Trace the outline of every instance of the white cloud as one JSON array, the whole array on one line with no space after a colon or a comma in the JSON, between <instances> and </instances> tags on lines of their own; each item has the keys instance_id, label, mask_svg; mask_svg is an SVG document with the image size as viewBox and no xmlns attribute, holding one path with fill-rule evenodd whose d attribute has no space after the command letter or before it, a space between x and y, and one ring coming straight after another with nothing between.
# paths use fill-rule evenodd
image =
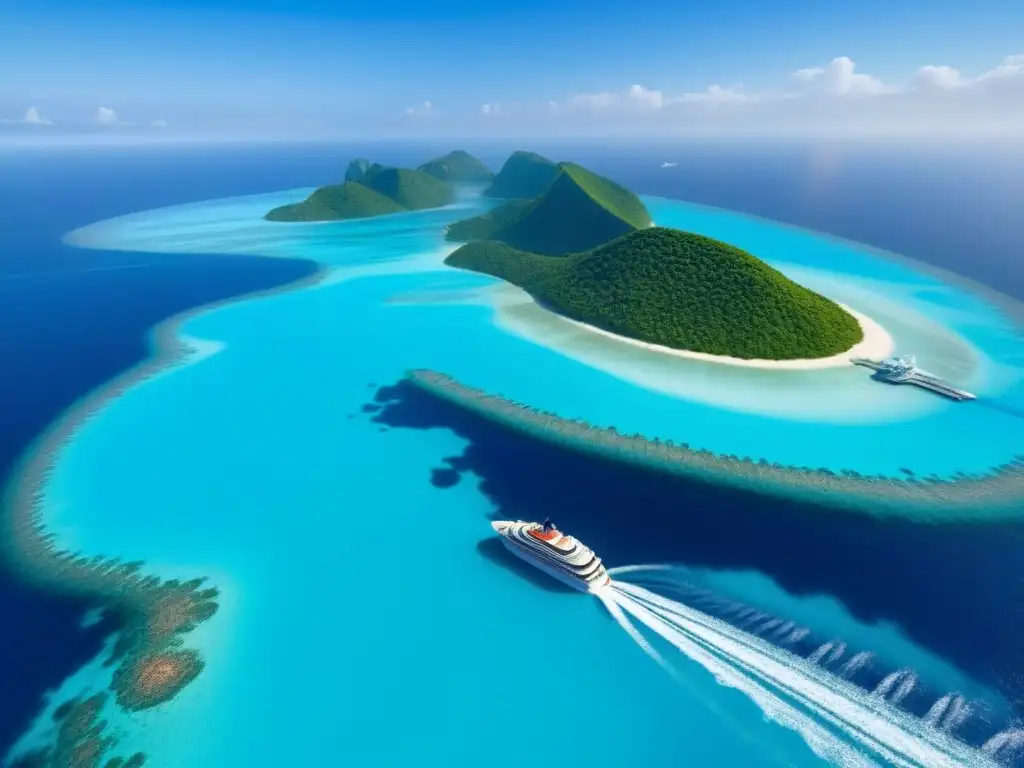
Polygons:
<instances>
[{"instance_id":1,"label":"white cloud","mask_svg":"<svg viewBox=\"0 0 1024 768\"><path fill-rule=\"evenodd\" d=\"M666 105L666 100L662 92L646 88L641 85L635 84L622 92L609 92L587 93L577 94L569 99L563 107L570 110L585 110L589 111L613 108L638 111L659 109ZM560 106L551 101L550 105L556 108Z\"/></svg>"},{"instance_id":2,"label":"white cloud","mask_svg":"<svg viewBox=\"0 0 1024 768\"><path fill-rule=\"evenodd\" d=\"M17 124L44 126L53 125L52 121L43 117L37 107L33 106L27 109L22 118L18 119L14 119L6 118L0 119L0 124L12 125Z\"/></svg>"},{"instance_id":3,"label":"white cloud","mask_svg":"<svg viewBox=\"0 0 1024 768\"><path fill-rule=\"evenodd\" d=\"M1019 79L1024 77L1024 54L1017 54L1004 57L1000 65L991 70L983 73L976 78L975 82L980 83L988 81L1006 79Z\"/></svg>"},{"instance_id":4,"label":"white cloud","mask_svg":"<svg viewBox=\"0 0 1024 768\"><path fill-rule=\"evenodd\" d=\"M420 117L436 115L437 111L430 101L426 100L419 107L407 107L404 113L408 116L418 116Z\"/></svg>"},{"instance_id":5,"label":"white cloud","mask_svg":"<svg viewBox=\"0 0 1024 768\"><path fill-rule=\"evenodd\" d=\"M806 68L793 72L790 79L800 84L802 88L820 92L829 95L841 96L852 95L869 95L889 92L893 89L877 78L856 71L856 66L853 60L844 56L835 58L827 66Z\"/></svg>"},{"instance_id":6,"label":"white cloud","mask_svg":"<svg viewBox=\"0 0 1024 768\"><path fill-rule=\"evenodd\" d=\"M631 85L627 92L627 97L630 103L641 108L647 108L658 109L665 105L665 99L662 93L659 91L647 89L640 85Z\"/></svg>"},{"instance_id":7,"label":"white cloud","mask_svg":"<svg viewBox=\"0 0 1024 768\"><path fill-rule=\"evenodd\" d=\"M933 88L946 89L973 87L982 87L993 84L1012 84L1016 81L1024 85L1024 54L1005 56L999 65L972 78L964 76L959 70L952 67L928 65L919 68L911 82L912 87L923 89Z\"/></svg>"},{"instance_id":8,"label":"white cloud","mask_svg":"<svg viewBox=\"0 0 1024 768\"><path fill-rule=\"evenodd\" d=\"M520 102L504 103L494 102L489 102L480 106L480 115L485 118L490 118L507 117L529 111L530 108Z\"/></svg>"},{"instance_id":9,"label":"white cloud","mask_svg":"<svg viewBox=\"0 0 1024 768\"><path fill-rule=\"evenodd\" d=\"M117 115L115 111L109 107L99 106L93 118L95 123L102 125L115 125L120 123Z\"/></svg>"},{"instance_id":10,"label":"white cloud","mask_svg":"<svg viewBox=\"0 0 1024 768\"><path fill-rule=\"evenodd\" d=\"M918 69L911 81L911 87L922 89L951 89L966 86L970 82L965 80L959 70L948 66L941 66L927 65Z\"/></svg>"},{"instance_id":11,"label":"white cloud","mask_svg":"<svg viewBox=\"0 0 1024 768\"><path fill-rule=\"evenodd\" d=\"M530 113L531 121L518 126L519 130L531 129L550 134L580 135L588 133L635 135L651 134L676 135L695 133L749 135L789 134L854 135L958 135L974 133L1024 134L1024 54L1006 55L996 67L970 76L951 66L925 65L901 79L883 79L861 70L850 57L836 57L824 65L801 68L778 80L778 86L749 91L741 85L711 85L702 90L674 93L634 84L625 90L579 93L561 101L507 109L492 101L480 110L489 118Z\"/></svg>"},{"instance_id":12,"label":"white cloud","mask_svg":"<svg viewBox=\"0 0 1024 768\"><path fill-rule=\"evenodd\" d=\"M52 125L52 121L42 117L38 108L34 106L28 108L21 122L34 125Z\"/></svg>"},{"instance_id":13,"label":"white cloud","mask_svg":"<svg viewBox=\"0 0 1024 768\"><path fill-rule=\"evenodd\" d=\"M166 128L168 125L167 121L163 119L156 119L151 122L151 127L158 128Z\"/></svg>"},{"instance_id":14,"label":"white cloud","mask_svg":"<svg viewBox=\"0 0 1024 768\"><path fill-rule=\"evenodd\" d=\"M681 103L690 103L699 102L719 104L752 102L761 97L757 94L747 93L743 91L742 87L737 85L727 87L723 87L717 84L713 84L703 91L686 93L674 101Z\"/></svg>"}]
</instances>

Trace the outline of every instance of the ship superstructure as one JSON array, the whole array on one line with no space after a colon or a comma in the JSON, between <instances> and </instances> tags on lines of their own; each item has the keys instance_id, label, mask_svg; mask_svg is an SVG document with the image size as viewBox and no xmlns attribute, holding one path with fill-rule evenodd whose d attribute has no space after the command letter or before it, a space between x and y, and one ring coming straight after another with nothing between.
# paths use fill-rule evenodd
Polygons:
<instances>
[{"instance_id":1,"label":"ship superstructure","mask_svg":"<svg viewBox=\"0 0 1024 768\"><path fill-rule=\"evenodd\" d=\"M546 519L543 523L519 521L492 521L492 528L500 535L505 546L514 554L572 587L582 591L594 591L609 584L610 578L600 558L591 550L576 539L560 532L550 520Z\"/></svg>"}]
</instances>

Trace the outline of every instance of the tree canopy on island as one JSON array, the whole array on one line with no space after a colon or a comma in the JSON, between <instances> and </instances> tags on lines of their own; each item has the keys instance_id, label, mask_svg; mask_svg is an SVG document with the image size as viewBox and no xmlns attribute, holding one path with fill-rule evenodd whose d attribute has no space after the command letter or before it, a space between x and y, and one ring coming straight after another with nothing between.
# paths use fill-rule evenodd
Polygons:
<instances>
[{"instance_id":1,"label":"tree canopy on island","mask_svg":"<svg viewBox=\"0 0 1024 768\"><path fill-rule=\"evenodd\" d=\"M487 182L495 176L482 161L463 150L455 150L445 155L433 159L422 165L417 169L443 181L457 183Z\"/></svg>"},{"instance_id":2,"label":"tree canopy on island","mask_svg":"<svg viewBox=\"0 0 1024 768\"><path fill-rule=\"evenodd\" d=\"M561 257L534 254L494 241L471 242L458 249L445 260L448 265L488 274L522 287L541 303L570 318L630 338L674 348L747 359L787 360L827 357L844 352L862 340L863 332L856 319L835 303L794 282L754 256L738 248L710 238L673 229L657 227L636 230L590 250Z\"/></svg>"},{"instance_id":3,"label":"tree canopy on island","mask_svg":"<svg viewBox=\"0 0 1024 768\"><path fill-rule=\"evenodd\" d=\"M483 193L485 197L512 199L519 198L534 198L546 191L558 174L558 164L533 152L516 151L507 160L488 188Z\"/></svg>"},{"instance_id":4,"label":"tree canopy on island","mask_svg":"<svg viewBox=\"0 0 1024 768\"><path fill-rule=\"evenodd\" d=\"M374 164L364 169L361 165L364 161L351 162L345 175L359 180L319 188L303 201L273 209L265 215L266 220L282 222L304 222L355 219L444 206L454 201L455 193L451 186L422 171Z\"/></svg>"},{"instance_id":5,"label":"tree canopy on island","mask_svg":"<svg viewBox=\"0 0 1024 768\"><path fill-rule=\"evenodd\" d=\"M651 216L637 196L620 185L572 163L561 163L556 166L557 174L546 190L534 200L516 199L481 216L451 224L446 235L451 240L496 240L523 251L548 255L559 255L586 250L637 229L651 226Z\"/></svg>"}]
</instances>

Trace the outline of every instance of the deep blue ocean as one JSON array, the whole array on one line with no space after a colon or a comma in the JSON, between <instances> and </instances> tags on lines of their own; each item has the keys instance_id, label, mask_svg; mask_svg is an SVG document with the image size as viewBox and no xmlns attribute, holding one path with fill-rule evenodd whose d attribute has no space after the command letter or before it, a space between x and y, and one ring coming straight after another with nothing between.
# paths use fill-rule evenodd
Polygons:
<instances>
[{"instance_id":1,"label":"deep blue ocean","mask_svg":"<svg viewBox=\"0 0 1024 768\"><path fill-rule=\"evenodd\" d=\"M892 621L918 643L998 690L1021 711L1024 704L1024 612L1024 530L1016 523L928 526L862 517L818 516L796 505L755 501L738 493L662 480L635 471L596 466L592 461L513 436L393 382L367 392L367 411L376 423L390 429L446 428L469 443L463 453L423 479L440 488L454 486L467 472L481 478L483 491L498 510L549 510L568 527L585 525L584 516L611 516L624 505L634 505L653 521L667 519L667 505L682 496L692 505L712 510L701 527L668 531L658 547L640 541L590 542L596 547L615 547L622 562L684 561L690 567L759 572L793 595L823 595L836 599L862 622ZM395 164L416 164L446 147L381 144L357 146L297 146L29 151L0 154L0 451L0 467L5 476L36 435L76 400L142 358L147 328L184 309L289 282L315 270L311 263L257 257L142 254L68 248L59 239L71 229L122 214L181 203L335 182L351 157L364 155ZM693 144L649 147L528 147L556 157L565 156L644 194L709 204L837 235L955 271L1024 301L1024 216L1024 155L1019 148ZM96 653L109 627L80 628L89 605L35 591L10 574L0 578L0 609L5 617L0 635L0 755L38 712L40 697ZM468 147L496 167L512 147ZM539 484L517 482L523 476L548 478ZM663 159L679 165L660 169Z\"/></svg>"}]
</instances>

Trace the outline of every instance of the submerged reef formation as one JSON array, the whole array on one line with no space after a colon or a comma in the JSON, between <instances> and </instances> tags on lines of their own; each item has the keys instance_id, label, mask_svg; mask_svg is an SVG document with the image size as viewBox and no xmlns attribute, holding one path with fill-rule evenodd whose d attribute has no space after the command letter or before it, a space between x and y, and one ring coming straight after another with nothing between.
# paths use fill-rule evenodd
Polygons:
<instances>
[{"instance_id":1,"label":"submerged reef formation","mask_svg":"<svg viewBox=\"0 0 1024 768\"><path fill-rule=\"evenodd\" d=\"M116 738L108 733L107 721L102 718L102 710L106 703L107 694L98 693L82 700L73 699L62 704L54 711L54 718L58 725L53 746L33 751L19 757L13 761L10 768L142 768L146 761L146 754L139 752L127 758L119 757L105 758L106 753L116 744Z\"/></svg>"},{"instance_id":2,"label":"submerged reef formation","mask_svg":"<svg viewBox=\"0 0 1024 768\"><path fill-rule=\"evenodd\" d=\"M558 164L533 152L516 151L507 160L490 185L483 194L488 197L509 199L537 197L549 187L558 174Z\"/></svg>"},{"instance_id":3,"label":"submerged reef formation","mask_svg":"<svg viewBox=\"0 0 1024 768\"><path fill-rule=\"evenodd\" d=\"M185 582L144 575L142 562L126 562L101 556L88 557L56 546L54 536L46 533L41 518L42 487L49 467L49 455L43 471L28 472L8 515L6 543L10 560L31 578L59 591L75 593L90 597L120 618L122 628L109 663L118 665L113 677L112 688L121 707L130 710L145 709L169 700L199 674L203 665L198 652L182 648L184 636L216 613L218 589L204 586L206 579L198 578Z\"/></svg>"},{"instance_id":4,"label":"submerged reef formation","mask_svg":"<svg viewBox=\"0 0 1024 768\"><path fill-rule=\"evenodd\" d=\"M950 479L934 476L918 477L906 472L903 478L864 475L851 470L835 471L825 468L795 467L733 455L721 455L681 443L620 433L613 427L597 427L584 421L564 418L463 384L445 374L428 370L411 370L407 375L408 380L423 391L528 436L576 451L658 472L783 498L793 498L822 505L877 516L907 517L922 520L964 521L1020 518L1024 496L1024 457L1017 457L985 474L958 473Z\"/></svg>"},{"instance_id":5,"label":"submerged reef formation","mask_svg":"<svg viewBox=\"0 0 1024 768\"><path fill-rule=\"evenodd\" d=\"M490 180L495 176L482 161L463 150L455 150L445 155L435 158L420 166L417 169L443 181L455 183L478 183Z\"/></svg>"},{"instance_id":6,"label":"submerged reef formation","mask_svg":"<svg viewBox=\"0 0 1024 768\"><path fill-rule=\"evenodd\" d=\"M449 184L424 171L392 167L376 164L364 168L362 160L356 160L348 166L345 183L318 188L304 201L272 209L264 217L267 221L284 222L305 222L356 219L445 206L455 200L455 190Z\"/></svg>"},{"instance_id":7,"label":"submerged reef formation","mask_svg":"<svg viewBox=\"0 0 1024 768\"><path fill-rule=\"evenodd\" d=\"M620 185L573 163L566 162L557 164L555 177L542 194L526 203L517 200L477 218L455 223L448 228L447 237L452 240L493 240L523 251L546 255L562 255L587 250L638 229L649 227L652 222L649 212L637 196Z\"/></svg>"},{"instance_id":8,"label":"submerged reef formation","mask_svg":"<svg viewBox=\"0 0 1024 768\"><path fill-rule=\"evenodd\" d=\"M538 301L569 318L623 336L666 347L744 359L793 360L830 357L850 349L863 339L863 330L856 319L836 303L798 284L747 252L704 236L663 228L650 228L636 231L588 251L563 257L551 257L525 252L494 241L473 242L459 248L446 259L448 265L493 275L523 288Z\"/></svg>"},{"instance_id":9,"label":"submerged reef formation","mask_svg":"<svg viewBox=\"0 0 1024 768\"><path fill-rule=\"evenodd\" d=\"M74 594L90 599L118 618L120 629L112 653L104 665L115 666L109 689L117 706L128 711L147 709L172 699L203 670L203 661L198 651L184 647L184 637L218 611L218 589L206 586L204 577L183 581L144 574L142 562L123 562L116 558L89 556L58 547L54 535L46 532L42 516L43 490L58 450L96 409L134 384L187 357L188 349L175 339L176 321L158 327L156 334L164 346L163 354L129 372L66 418L45 436L6 492L0 518L0 552L11 565L28 580L59 593ZM117 737L107 734L101 714L110 694L102 692L81 701L73 700L58 707L54 714L61 722L53 744L20 757L15 765L25 768L139 768L146 756L108 757L106 753L117 745Z\"/></svg>"},{"instance_id":10,"label":"submerged reef formation","mask_svg":"<svg viewBox=\"0 0 1024 768\"><path fill-rule=\"evenodd\" d=\"M113 677L112 686L120 706L127 710L148 709L172 698L202 671L204 663L197 651L181 648L181 637L212 616L217 610L217 588L200 589L203 579L196 579L183 584L171 579L158 585L159 593L151 598L142 612L137 613L120 639L111 661L119 660L119 665Z\"/></svg>"}]
</instances>

